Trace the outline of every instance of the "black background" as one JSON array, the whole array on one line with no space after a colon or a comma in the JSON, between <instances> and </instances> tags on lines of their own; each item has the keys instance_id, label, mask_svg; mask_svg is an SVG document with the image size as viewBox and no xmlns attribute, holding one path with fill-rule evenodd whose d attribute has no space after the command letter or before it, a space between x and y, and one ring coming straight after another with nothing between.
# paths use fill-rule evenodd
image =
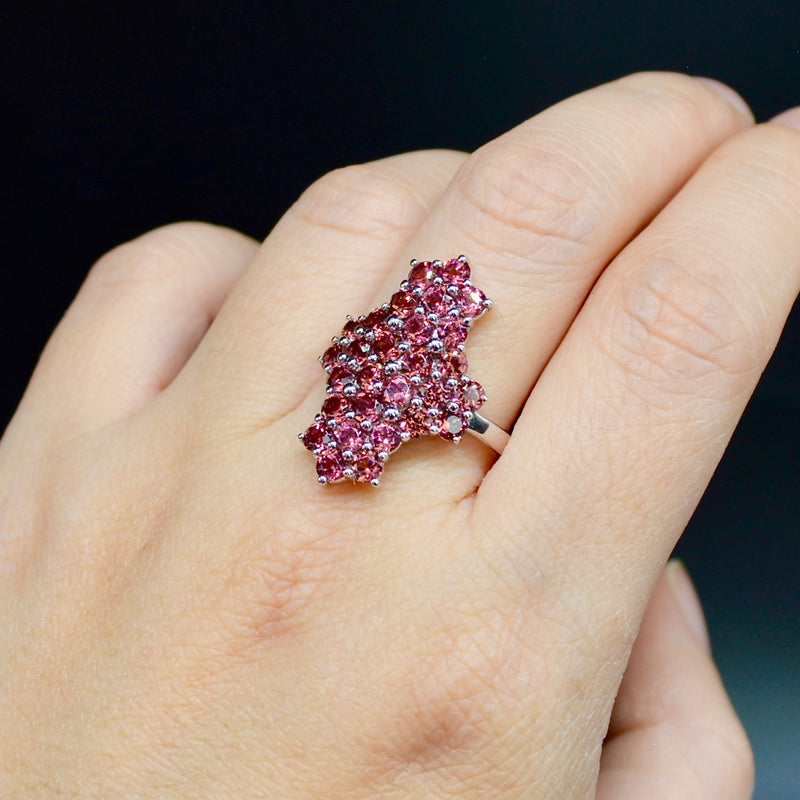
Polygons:
<instances>
[{"instance_id":1,"label":"black background","mask_svg":"<svg viewBox=\"0 0 800 800\"><path fill-rule=\"evenodd\" d=\"M307 183L334 167L412 149L439 146L469 150L563 97L634 70L665 69L717 77L740 90L761 120L800 102L800 3L772 2L363 3L218 3L44 4L4 13L2 32L3 131L2 297L0 425L11 417L39 351L92 262L108 248L147 229L176 220L194 218L230 225L262 238ZM756 749L761 800L800 798L800 491L800 322L796 309L774 358L679 549L694 576L707 609L717 660Z\"/></svg>"}]
</instances>

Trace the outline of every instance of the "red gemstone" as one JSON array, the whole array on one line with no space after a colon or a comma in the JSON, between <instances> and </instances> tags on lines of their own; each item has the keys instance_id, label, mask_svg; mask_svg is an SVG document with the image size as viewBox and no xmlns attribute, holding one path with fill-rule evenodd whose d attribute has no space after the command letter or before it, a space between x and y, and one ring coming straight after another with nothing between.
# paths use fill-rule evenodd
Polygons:
<instances>
[{"instance_id":1,"label":"red gemstone","mask_svg":"<svg viewBox=\"0 0 800 800\"><path fill-rule=\"evenodd\" d=\"M355 381L355 377L349 369L343 365L336 365L330 372L328 383L337 392L341 392L346 385Z\"/></svg>"},{"instance_id":2,"label":"red gemstone","mask_svg":"<svg viewBox=\"0 0 800 800\"><path fill-rule=\"evenodd\" d=\"M303 434L302 440L306 448L312 451L325 445L327 441L327 431L323 422L315 422Z\"/></svg>"},{"instance_id":3,"label":"red gemstone","mask_svg":"<svg viewBox=\"0 0 800 800\"><path fill-rule=\"evenodd\" d=\"M467 262L456 259L450 259L443 264L441 274L445 282L449 284L458 283L462 283L469 279L470 275L470 268Z\"/></svg>"},{"instance_id":4,"label":"red gemstone","mask_svg":"<svg viewBox=\"0 0 800 800\"><path fill-rule=\"evenodd\" d=\"M473 318L478 316L486 310L484 303L486 297L480 290L473 286L465 286L459 294L457 299L462 312L463 316Z\"/></svg>"},{"instance_id":5,"label":"red gemstone","mask_svg":"<svg viewBox=\"0 0 800 800\"><path fill-rule=\"evenodd\" d=\"M396 342L394 337L390 330L383 328L378 328L374 334L374 340L372 344L373 351L383 360L393 360L394 350Z\"/></svg>"},{"instance_id":6,"label":"red gemstone","mask_svg":"<svg viewBox=\"0 0 800 800\"><path fill-rule=\"evenodd\" d=\"M418 299L408 292L402 290L395 293L391 299L391 304L392 308L399 317L404 318L413 314L415 309L419 304Z\"/></svg>"},{"instance_id":7,"label":"red gemstone","mask_svg":"<svg viewBox=\"0 0 800 800\"><path fill-rule=\"evenodd\" d=\"M387 382L385 392L385 397L388 405L398 408L402 408L406 406L410 400L411 396L411 385L406 377L400 375L390 378Z\"/></svg>"},{"instance_id":8,"label":"red gemstone","mask_svg":"<svg viewBox=\"0 0 800 800\"><path fill-rule=\"evenodd\" d=\"M322 363L323 367L327 367L332 366L337 363L339 354L343 351L338 344L332 344L325 352L322 357Z\"/></svg>"},{"instance_id":9,"label":"red gemstone","mask_svg":"<svg viewBox=\"0 0 800 800\"><path fill-rule=\"evenodd\" d=\"M343 328L342 335L352 341L357 337L355 332L360 323L358 323L356 319L351 319L346 322Z\"/></svg>"},{"instance_id":10,"label":"red gemstone","mask_svg":"<svg viewBox=\"0 0 800 800\"><path fill-rule=\"evenodd\" d=\"M423 261L417 263L411 270L409 274L409 283L420 285L428 283L432 280L435 275L432 262L428 261Z\"/></svg>"},{"instance_id":11,"label":"red gemstone","mask_svg":"<svg viewBox=\"0 0 800 800\"><path fill-rule=\"evenodd\" d=\"M434 330L430 322L422 314L415 314L406 321L404 332L405 336L410 342L418 344L427 342L431 337Z\"/></svg>"},{"instance_id":12,"label":"red gemstone","mask_svg":"<svg viewBox=\"0 0 800 800\"><path fill-rule=\"evenodd\" d=\"M329 416L334 416L343 414L347 407L345 400L340 395L332 395L325 400L322 406L322 412Z\"/></svg>"},{"instance_id":13,"label":"red gemstone","mask_svg":"<svg viewBox=\"0 0 800 800\"><path fill-rule=\"evenodd\" d=\"M353 452L360 450L362 442L362 431L356 425L349 423L345 423L338 426L335 432L336 438L343 450L349 450Z\"/></svg>"},{"instance_id":14,"label":"red gemstone","mask_svg":"<svg viewBox=\"0 0 800 800\"><path fill-rule=\"evenodd\" d=\"M409 374L422 376L426 373L428 366L428 358L424 353L418 352L410 352L405 357L404 362L408 370Z\"/></svg>"},{"instance_id":15,"label":"red gemstone","mask_svg":"<svg viewBox=\"0 0 800 800\"><path fill-rule=\"evenodd\" d=\"M468 368L468 360L464 352L457 350L450 354L451 355L447 359L452 370L458 374L462 374L466 372Z\"/></svg>"},{"instance_id":16,"label":"red gemstone","mask_svg":"<svg viewBox=\"0 0 800 800\"><path fill-rule=\"evenodd\" d=\"M387 311L381 308L377 308L370 312L360 324L364 327L365 331L374 330L385 322L388 317Z\"/></svg>"},{"instance_id":17,"label":"red gemstone","mask_svg":"<svg viewBox=\"0 0 800 800\"><path fill-rule=\"evenodd\" d=\"M371 438L374 449L378 452L390 453L398 447L401 443L401 436L394 426L384 423L380 423L374 427L371 433Z\"/></svg>"},{"instance_id":18,"label":"red gemstone","mask_svg":"<svg viewBox=\"0 0 800 800\"><path fill-rule=\"evenodd\" d=\"M373 421L377 418L379 414L377 402L374 397L367 394L362 394L353 398L351 402L351 407L357 416Z\"/></svg>"},{"instance_id":19,"label":"red gemstone","mask_svg":"<svg viewBox=\"0 0 800 800\"><path fill-rule=\"evenodd\" d=\"M330 454L326 453L318 457L316 465L316 469L319 476L324 478L329 482L336 481L342 477L342 467L337 458Z\"/></svg>"}]
</instances>

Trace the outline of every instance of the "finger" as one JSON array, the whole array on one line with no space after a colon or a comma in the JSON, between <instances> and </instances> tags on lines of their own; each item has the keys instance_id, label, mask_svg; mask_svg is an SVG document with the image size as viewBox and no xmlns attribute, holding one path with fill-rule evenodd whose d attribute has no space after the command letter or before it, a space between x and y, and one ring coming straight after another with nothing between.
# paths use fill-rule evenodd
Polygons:
<instances>
[{"instance_id":1,"label":"finger","mask_svg":"<svg viewBox=\"0 0 800 800\"><path fill-rule=\"evenodd\" d=\"M800 287L800 134L788 127L767 124L745 132L721 146L656 220L607 268L533 392L506 451L482 485L478 504L500 529L518 532L513 545L534 558L554 563L585 600L602 595L616 608L631 609L659 569L701 496L773 348ZM584 635L591 636L598 653L625 630L627 612L597 636L598 615L587 614Z\"/></svg>"},{"instance_id":2,"label":"finger","mask_svg":"<svg viewBox=\"0 0 800 800\"><path fill-rule=\"evenodd\" d=\"M686 800L749 800L753 790L753 758L747 737L731 705L711 657L702 612L687 573L677 561L669 564L655 591L645 615L618 694L602 756L596 800L638 800L648 798Z\"/></svg>"},{"instance_id":3,"label":"finger","mask_svg":"<svg viewBox=\"0 0 800 800\"><path fill-rule=\"evenodd\" d=\"M348 314L358 315L367 309L371 298L464 159L464 154L450 151L422 151L333 171L308 189L270 234L252 265L230 297L187 373L191 382L190 393L198 392L194 380L213 383L212 395L226 397L224 412L238 425L260 427L294 407L314 387L323 383L317 358L329 345L332 336L339 334Z\"/></svg>"},{"instance_id":4,"label":"finger","mask_svg":"<svg viewBox=\"0 0 800 800\"><path fill-rule=\"evenodd\" d=\"M474 283L495 302L487 318L476 325L467 346L471 376L484 384L490 399L485 413L505 428L512 423L540 371L560 341L597 276L607 263L680 187L709 153L728 137L753 121L740 98L727 88L675 74L648 73L629 76L561 102L477 151L470 157L405 252L405 257L372 303L386 301L408 271L408 257L445 259L465 252L470 258Z\"/></svg>"},{"instance_id":5,"label":"finger","mask_svg":"<svg viewBox=\"0 0 800 800\"><path fill-rule=\"evenodd\" d=\"M135 414L172 381L206 331L227 294L257 250L257 242L232 230L199 223L182 223L154 230L109 252L96 263L43 353L21 407L18 426L70 433L89 427L97 427Z\"/></svg>"}]
</instances>

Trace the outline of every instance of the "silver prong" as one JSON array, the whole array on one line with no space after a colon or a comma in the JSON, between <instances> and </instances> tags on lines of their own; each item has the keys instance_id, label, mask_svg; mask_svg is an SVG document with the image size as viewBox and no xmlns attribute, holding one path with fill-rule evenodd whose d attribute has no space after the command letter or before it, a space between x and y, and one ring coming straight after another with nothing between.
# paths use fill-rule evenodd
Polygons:
<instances>
[{"instance_id":1,"label":"silver prong","mask_svg":"<svg viewBox=\"0 0 800 800\"><path fill-rule=\"evenodd\" d=\"M410 261L410 266L412 267L416 266L419 262L418 259L414 258L413 257Z\"/></svg>"},{"instance_id":2,"label":"silver prong","mask_svg":"<svg viewBox=\"0 0 800 800\"><path fill-rule=\"evenodd\" d=\"M383 416L388 420L395 420L399 418L400 414L398 409L394 407L387 407L384 411Z\"/></svg>"},{"instance_id":3,"label":"silver prong","mask_svg":"<svg viewBox=\"0 0 800 800\"><path fill-rule=\"evenodd\" d=\"M324 476L320 474L317 478L318 483L322 484L323 485L328 483L328 479Z\"/></svg>"},{"instance_id":4,"label":"silver prong","mask_svg":"<svg viewBox=\"0 0 800 800\"><path fill-rule=\"evenodd\" d=\"M407 442L412 438L410 433L407 431L401 431L400 436L402 442Z\"/></svg>"},{"instance_id":5,"label":"silver prong","mask_svg":"<svg viewBox=\"0 0 800 800\"><path fill-rule=\"evenodd\" d=\"M457 260L462 263L467 263L468 261L467 257L463 254L462 254L458 256Z\"/></svg>"},{"instance_id":6,"label":"silver prong","mask_svg":"<svg viewBox=\"0 0 800 800\"><path fill-rule=\"evenodd\" d=\"M384 462L387 460L389 454L385 451L380 451L377 453L377 457L379 461Z\"/></svg>"},{"instance_id":7,"label":"silver prong","mask_svg":"<svg viewBox=\"0 0 800 800\"><path fill-rule=\"evenodd\" d=\"M345 450L341 451L341 456L343 460L348 461L352 461L352 460L354 456L353 452L349 450Z\"/></svg>"},{"instance_id":8,"label":"silver prong","mask_svg":"<svg viewBox=\"0 0 800 800\"><path fill-rule=\"evenodd\" d=\"M361 428L366 431L370 431L373 427L372 423L369 419L365 419L361 421ZM365 448L367 443L364 444Z\"/></svg>"},{"instance_id":9,"label":"silver prong","mask_svg":"<svg viewBox=\"0 0 800 800\"><path fill-rule=\"evenodd\" d=\"M342 473L343 477L350 478L352 478L351 479L355 477L355 473L353 469L348 467L344 469L343 469Z\"/></svg>"},{"instance_id":10,"label":"silver prong","mask_svg":"<svg viewBox=\"0 0 800 800\"><path fill-rule=\"evenodd\" d=\"M380 484L380 478L376 477L370 480L370 484L375 487L379 486Z\"/></svg>"},{"instance_id":11,"label":"silver prong","mask_svg":"<svg viewBox=\"0 0 800 800\"><path fill-rule=\"evenodd\" d=\"M435 268L440 268L443 266L443 262L439 259L437 259L432 262L432 266Z\"/></svg>"}]
</instances>

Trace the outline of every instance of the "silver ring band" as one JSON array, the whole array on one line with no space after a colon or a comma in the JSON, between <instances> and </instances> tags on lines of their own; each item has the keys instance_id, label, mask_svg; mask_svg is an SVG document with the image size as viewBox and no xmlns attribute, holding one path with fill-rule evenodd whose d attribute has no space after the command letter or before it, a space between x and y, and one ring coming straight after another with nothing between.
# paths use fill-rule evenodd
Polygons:
<instances>
[{"instance_id":1,"label":"silver ring band","mask_svg":"<svg viewBox=\"0 0 800 800\"><path fill-rule=\"evenodd\" d=\"M509 434L499 426L474 411L466 429L477 436L497 453L501 455L510 439Z\"/></svg>"}]
</instances>

